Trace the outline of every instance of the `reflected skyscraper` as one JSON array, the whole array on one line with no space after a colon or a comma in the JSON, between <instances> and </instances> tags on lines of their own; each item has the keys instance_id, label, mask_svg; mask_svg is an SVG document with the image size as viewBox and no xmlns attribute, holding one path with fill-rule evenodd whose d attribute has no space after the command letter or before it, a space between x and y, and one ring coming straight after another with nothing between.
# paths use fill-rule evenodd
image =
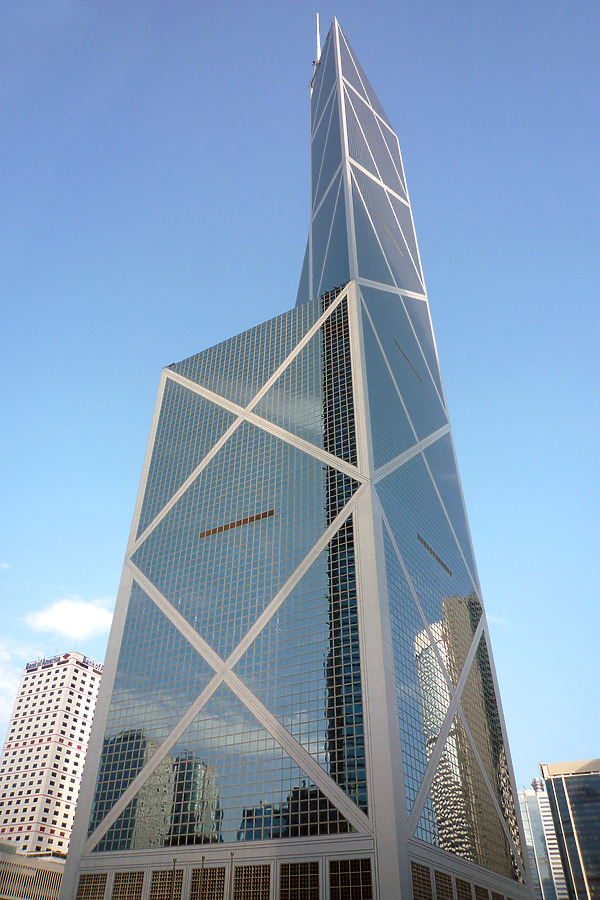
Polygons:
<instances>
[{"instance_id":1,"label":"reflected skyscraper","mask_svg":"<svg viewBox=\"0 0 600 900\"><path fill-rule=\"evenodd\" d=\"M163 373L119 596L95 733L97 779L91 763L78 817L80 836L65 878L65 900L142 900L155 895L172 865L174 896L199 898L204 878L213 886L210 900L318 898L447 900L528 899L515 795L482 605L397 137L335 19L311 83L311 223L295 309L168 368ZM144 733L144 762L126 777L106 776L106 747L125 733ZM194 759L211 775L213 815L209 841L192 788L197 773L182 762ZM138 800L157 772L172 792L162 805Z\"/></svg>"}]
</instances>

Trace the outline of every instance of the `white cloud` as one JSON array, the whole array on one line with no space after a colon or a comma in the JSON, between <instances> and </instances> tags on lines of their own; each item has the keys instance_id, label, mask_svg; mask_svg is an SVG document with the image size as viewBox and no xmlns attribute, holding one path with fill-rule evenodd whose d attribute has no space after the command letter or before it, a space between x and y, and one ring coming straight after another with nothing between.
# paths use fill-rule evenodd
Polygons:
<instances>
[{"instance_id":1,"label":"white cloud","mask_svg":"<svg viewBox=\"0 0 600 900\"><path fill-rule=\"evenodd\" d=\"M7 569L10 567L10 563L8 562L0 562L0 569Z\"/></svg>"},{"instance_id":2,"label":"white cloud","mask_svg":"<svg viewBox=\"0 0 600 900\"><path fill-rule=\"evenodd\" d=\"M42 610L29 613L26 618L27 623L34 631L49 633L77 641L99 636L107 632L111 626L113 601L101 599L86 601L79 597L59 599Z\"/></svg>"}]
</instances>

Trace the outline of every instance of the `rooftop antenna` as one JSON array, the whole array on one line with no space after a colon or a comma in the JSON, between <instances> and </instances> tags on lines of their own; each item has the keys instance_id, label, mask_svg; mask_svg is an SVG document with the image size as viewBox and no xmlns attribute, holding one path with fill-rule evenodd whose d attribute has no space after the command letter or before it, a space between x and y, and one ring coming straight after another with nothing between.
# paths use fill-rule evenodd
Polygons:
<instances>
[{"instance_id":1,"label":"rooftop antenna","mask_svg":"<svg viewBox=\"0 0 600 900\"><path fill-rule=\"evenodd\" d=\"M316 17L316 42L317 46L316 63L320 61L321 52L320 31L319 15L317 12Z\"/></svg>"}]
</instances>

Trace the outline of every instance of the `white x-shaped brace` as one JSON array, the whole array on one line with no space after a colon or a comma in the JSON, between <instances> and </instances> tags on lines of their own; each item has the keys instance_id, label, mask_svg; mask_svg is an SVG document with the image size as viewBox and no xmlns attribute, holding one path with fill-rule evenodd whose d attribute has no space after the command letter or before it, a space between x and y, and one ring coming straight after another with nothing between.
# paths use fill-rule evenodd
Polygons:
<instances>
[{"instance_id":1,"label":"white x-shaped brace","mask_svg":"<svg viewBox=\"0 0 600 900\"><path fill-rule=\"evenodd\" d=\"M135 580L162 612L215 671L213 677L137 776L130 784L88 840L84 852L90 853L221 685L226 684L266 730L360 834L372 834L372 822L328 775L306 750L257 698L233 671L234 667L354 510L361 496L369 487L385 478L418 454L422 454L437 495L474 588L478 592L478 585L465 557L423 451L451 430L446 424L375 471L371 480L363 471L254 413L253 409L348 294L348 286L322 314L245 408L174 372L167 371L166 376L234 414L237 418L229 427L138 538L131 537L126 563L131 583ZM131 557L245 420L356 480L360 486L226 660L222 659L133 563ZM460 697L485 626L482 616L456 688L452 683L382 507L378 503L384 523L444 676L452 699L409 819L409 833L414 834L456 712L460 715L493 802L516 858L520 862L520 855L509 832L459 704ZM410 423L410 417L376 331L373 328L387 368Z\"/></svg>"}]
</instances>

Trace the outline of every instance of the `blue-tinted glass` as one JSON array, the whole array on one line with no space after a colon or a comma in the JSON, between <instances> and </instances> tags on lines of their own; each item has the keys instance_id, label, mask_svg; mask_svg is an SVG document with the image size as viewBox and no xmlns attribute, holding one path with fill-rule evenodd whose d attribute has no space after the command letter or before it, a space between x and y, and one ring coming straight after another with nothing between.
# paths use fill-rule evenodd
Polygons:
<instances>
[{"instance_id":1,"label":"blue-tinted glass","mask_svg":"<svg viewBox=\"0 0 600 900\"><path fill-rule=\"evenodd\" d=\"M345 211L344 196L341 173L333 183L312 223L312 247L313 291L317 296L347 282L349 278L349 271ZM324 275L329 279L329 284L324 284Z\"/></svg>"},{"instance_id":2,"label":"blue-tinted glass","mask_svg":"<svg viewBox=\"0 0 600 900\"><path fill-rule=\"evenodd\" d=\"M353 102L353 96L356 103L361 102L353 94L345 89L345 106L348 140L349 153L350 157L376 177L380 177L371 152L367 143L367 139L360 125L354 110Z\"/></svg>"},{"instance_id":3,"label":"blue-tinted glass","mask_svg":"<svg viewBox=\"0 0 600 900\"><path fill-rule=\"evenodd\" d=\"M215 672L134 581L131 591L108 716L89 830L93 831L208 683Z\"/></svg>"},{"instance_id":4,"label":"blue-tinted glass","mask_svg":"<svg viewBox=\"0 0 600 900\"><path fill-rule=\"evenodd\" d=\"M336 92L332 104L332 114L329 122L325 145L320 157L317 155L318 149L313 146L313 150L311 154L313 170L313 182L314 186L312 208L316 209L321 198L325 194L333 176L340 167L342 162L342 151L338 101ZM315 172L318 168L318 184L314 178Z\"/></svg>"},{"instance_id":5,"label":"blue-tinted glass","mask_svg":"<svg viewBox=\"0 0 600 900\"><path fill-rule=\"evenodd\" d=\"M432 746L432 739L437 733L450 702L450 694L446 680L438 664L422 618L411 594L396 553L386 529L384 533L384 545L396 687L407 810L410 813L426 769ZM429 713L423 691L428 691ZM432 726L432 718L436 720L437 732ZM437 718L432 715L432 709L437 710Z\"/></svg>"},{"instance_id":6,"label":"blue-tinted glass","mask_svg":"<svg viewBox=\"0 0 600 900\"><path fill-rule=\"evenodd\" d=\"M378 468L416 443L417 438L407 418L400 397L392 379L371 324L367 316L363 313L363 334L372 444L374 467Z\"/></svg>"},{"instance_id":7,"label":"blue-tinted glass","mask_svg":"<svg viewBox=\"0 0 600 900\"><path fill-rule=\"evenodd\" d=\"M275 371L314 322L315 307L304 304L295 309L169 367L183 376L243 406L247 405L264 383Z\"/></svg>"},{"instance_id":8,"label":"blue-tinted glass","mask_svg":"<svg viewBox=\"0 0 600 900\"><path fill-rule=\"evenodd\" d=\"M404 190L398 192L408 199L408 195L406 191L406 184L399 146L398 139L394 131L390 128L386 128L385 124L381 122L381 130L382 136L388 148L396 172Z\"/></svg>"},{"instance_id":9,"label":"blue-tinted glass","mask_svg":"<svg viewBox=\"0 0 600 900\"><path fill-rule=\"evenodd\" d=\"M591 900L597 900L600 896L600 774L596 773L568 776L564 778L564 784L568 798L574 831L576 835L580 857ZM581 887L577 882L578 893ZM574 875L578 867L574 866Z\"/></svg>"},{"instance_id":10,"label":"blue-tinted glass","mask_svg":"<svg viewBox=\"0 0 600 900\"><path fill-rule=\"evenodd\" d=\"M324 262L321 270L314 269L314 286L318 285L317 294L318 296L337 287L345 285L349 279L349 267L346 212L345 203L345 196L343 186L340 181L339 193L326 251ZM315 245L313 240L313 254Z\"/></svg>"},{"instance_id":11,"label":"blue-tinted glass","mask_svg":"<svg viewBox=\"0 0 600 900\"><path fill-rule=\"evenodd\" d=\"M374 174L383 181L388 188L405 198L405 191L390 155L388 146L383 138L381 129L385 127L366 104L349 91L346 96L346 111L351 111L352 126L362 134L368 145L368 152L375 162L366 167L371 172L375 166Z\"/></svg>"},{"instance_id":12,"label":"blue-tinted glass","mask_svg":"<svg viewBox=\"0 0 600 900\"><path fill-rule=\"evenodd\" d=\"M311 298L309 295L309 241L307 240L301 273L295 307L308 302Z\"/></svg>"},{"instance_id":13,"label":"blue-tinted glass","mask_svg":"<svg viewBox=\"0 0 600 900\"><path fill-rule=\"evenodd\" d=\"M458 714L454 721L434 776L430 791L414 836L507 877L518 879L518 871L507 839L488 791L480 769Z\"/></svg>"},{"instance_id":14,"label":"blue-tinted glass","mask_svg":"<svg viewBox=\"0 0 600 900\"><path fill-rule=\"evenodd\" d=\"M331 95L324 109L311 140L311 197L313 198L312 207L314 210L316 204L314 200L323 165L324 150L330 130L332 126L332 117L334 109L337 109L337 105L336 92L334 91ZM333 125L337 130L339 135L339 121L335 120ZM321 193L322 195L329 182L323 182ZM342 160L338 158L338 164Z\"/></svg>"},{"instance_id":15,"label":"blue-tinted glass","mask_svg":"<svg viewBox=\"0 0 600 900\"><path fill-rule=\"evenodd\" d=\"M353 175L352 185L353 215L355 228L358 268L360 277L391 286L396 286L390 267L385 257L380 243L375 231L370 215L367 211Z\"/></svg>"},{"instance_id":16,"label":"blue-tinted glass","mask_svg":"<svg viewBox=\"0 0 600 900\"><path fill-rule=\"evenodd\" d=\"M427 301L410 297L403 297L402 300L424 357L441 397L443 394L439 367Z\"/></svg>"},{"instance_id":17,"label":"blue-tinted glass","mask_svg":"<svg viewBox=\"0 0 600 900\"><path fill-rule=\"evenodd\" d=\"M342 70L344 75L370 104L377 113L382 117L385 122L388 122L386 115L365 74L344 35L340 31L340 55L342 62Z\"/></svg>"},{"instance_id":18,"label":"blue-tinted glass","mask_svg":"<svg viewBox=\"0 0 600 900\"><path fill-rule=\"evenodd\" d=\"M248 423L243 423L134 554L133 561L160 591L221 656L227 656L291 574L326 527L325 489L326 471L320 462Z\"/></svg>"},{"instance_id":19,"label":"blue-tinted glass","mask_svg":"<svg viewBox=\"0 0 600 900\"><path fill-rule=\"evenodd\" d=\"M321 328L316 333L283 372L270 389L252 410L257 414L287 430L323 448L323 334Z\"/></svg>"},{"instance_id":20,"label":"blue-tinted glass","mask_svg":"<svg viewBox=\"0 0 600 900\"><path fill-rule=\"evenodd\" d=\"M311 127L313 130L318 123L336 80L336 69L334 40L331 32L327 37L320 61L315 73L311 99Z\"/></svg>"},{"instance_id":21,"label":"blue-tinted glass","mask_svg":"<svg viewBox=\"0 0 600 900\"><path fill-rule=\"evenodd\" d=\"M431 471L432 476L456 534L471 573L475 576L475 562L472 554L470 537L457 467L451 437L447 433L424 451L425 458Z\"/></svg>"},{"instance_id":22,"label":"blue-tinted glass","mask_svg":"<svg viewBox=\"0 0 600 900\"><path fill-rule=\"evenodd\" d=\"M395 283L398 288L423 294L424 289L412 260L408 252L408 248L391 205L390 198L384 189L363 172L353 167L353 173L380 243L388 263L394 275ZM363 277L371 277L361 270L359 257L359 275Z\"/></svg>"},{"instance_id":23,"label":"blue-tinted glass","mask_svg":"<svg viewBox=\"0 0 600 900\"><path fill-rule=\"evenodd\" d=\"M447 424L447 416L439 395L430 376L410 322L399 297L395 294L385 291L362 287L361 292L377 334L414 428L420 440Z\"/></svg>"},{"instance_id":24,"label":"blue-tinted glass","mask_svg":"<svg viewBox=\"0 0 600 900\"><path fill-rule=\"evenodd\" d=\"M438 630L441 652L452 680L456 685L481 614L481 605L475 592L473 583L465 567L422 457L413 458L377 484L376 489L389 522L413 586L428 622Z\"/></svg>"},{"instance_id":25,"label":"blue-tinted glass","mask_svg":"<svg viewBox=\"0 0 600 900\"><path fill-rule=\"evenodd\" d=\"M334 834L352 831L351 826L277 743L228 687L221 686L145 783L138 793L97 846L96 851L147 849L162 846L287 838L311 834ZM196 788L191 798L190 784Z\"/></svg>"},{"instance_id":26,"label":"blue-tinted glass","mask_svg":"<svg viewBox=\"0 0 600 900\"><path fill-rule=\"evenodd\" d=\"M165 385L160 414L151 458L137 533L140 535L235 419L234 415L167 377Z\"/></svg>"},{"instance_id":27,"label":"blue-tinted glass","mask_svg":"<svg viewBox=\"0 0 600 900\"><path fill-rule=\"evenodd\" d=\"M268 708L352 799L366 811L367 795L357 601L352 526L351 520L346 522L303 579L274 615L234 670Z\"/></svg>"},{"instance_id":28,"label":"blue-tinted glass","mask_svg":"<svg viewBox=\"0 0 600 900\"><path fill-rule=\"evenodd\" d=\"M391 194L389 194L389 200L410 254L411 261L420 276L422 277L422 272L420 266L415 233L411 213L409 206Z\"/></svg>"}]
</instances>

